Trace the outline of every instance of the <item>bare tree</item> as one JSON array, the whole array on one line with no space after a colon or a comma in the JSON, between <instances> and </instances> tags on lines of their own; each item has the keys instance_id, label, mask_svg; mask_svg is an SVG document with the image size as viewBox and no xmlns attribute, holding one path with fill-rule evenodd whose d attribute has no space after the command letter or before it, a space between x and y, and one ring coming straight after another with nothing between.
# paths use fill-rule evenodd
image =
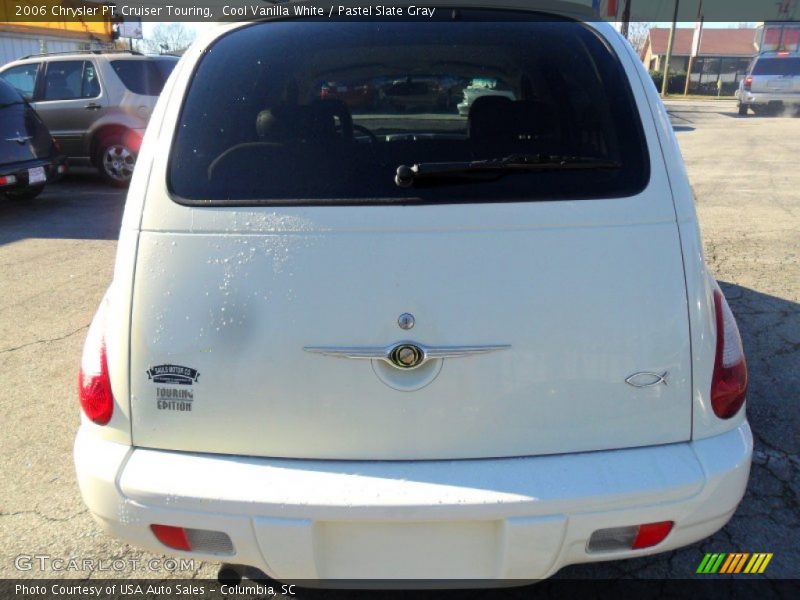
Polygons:
<instances>
[{"instance_id":1,"label":"bare tree","mask_svg":"<svg viewBox=\"0 0 800 600\"><path fill-rule=\"evenodd\" d=\"M195 37L195 32L191 31L183 24L179 22L172 23L160 23L153 28L150 38L145 41L150 52L159 53L181 53L191 44Z\"/></svg>"},{"instance_id":2,"label":"bare tree","mask_svg":"<svg viewBox=\"0 0 800 600\"><path fill-rule=\"evenodd\" d=\"M637 21L633 21L629 23L628 39L637 54L641 56L643 50L648 37L650 28L652 24L649 22Z\"/></svg>"}]
</instances>

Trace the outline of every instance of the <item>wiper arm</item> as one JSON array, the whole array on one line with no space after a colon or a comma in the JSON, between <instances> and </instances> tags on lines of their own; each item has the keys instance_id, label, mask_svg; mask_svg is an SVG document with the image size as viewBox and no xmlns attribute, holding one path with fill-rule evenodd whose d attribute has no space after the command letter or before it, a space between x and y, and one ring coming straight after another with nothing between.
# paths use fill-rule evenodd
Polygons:
<instances>
[{"instance_id":1,"label":"wiper arm","mask_svg":"<svg viewBox=\"0 0 800 600\"><path fill-rule=\"evenodd\" d=\"M446 184L462 180L485 181L494 181L508 174L541 171L596 169L618 169L623 165L618 161L580 156L565 156L542 154L522 154L487 160L433 163L419 163L412 166L402 165L397 168L395 179L396 186L407 188L419 184Z\"/></svg>"}]
</instances>

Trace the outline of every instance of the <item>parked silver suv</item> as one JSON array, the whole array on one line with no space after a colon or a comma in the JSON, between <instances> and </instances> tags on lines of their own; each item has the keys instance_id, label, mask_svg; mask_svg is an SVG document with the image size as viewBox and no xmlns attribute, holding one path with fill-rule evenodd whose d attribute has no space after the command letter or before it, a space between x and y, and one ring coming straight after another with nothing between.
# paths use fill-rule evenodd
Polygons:
<instances>
[{"instance_id":1,"label":"parked silver suv","mask_svg":"<svg viewBox=\"0 0 800 600\"><path fill-rule=\"evenodd\" d=\"M53 134L65 155L74 164L89 163L97 167L105 179L117 186L127 186L132 174L144 130L161 89L178 59L173 56L146 56L133 52L109 52L85 51L27 56L2 66L0 77L13 86L30 102Z\"/></svg>"},{"instance_id":2,"label":"parked silver suv","mask_svg":"<svg viewBox=\"0 0 800 600\"><path fill-rule=\"evenodd\" d=\"M794 52L766 52L757 56L752 63L746 77L741 81L739 89L736 94L739 100L739 115L746 116L749 108L757 115L777 112L785 109L800 110L800 53Z\"/></svg>"}]
</instances>

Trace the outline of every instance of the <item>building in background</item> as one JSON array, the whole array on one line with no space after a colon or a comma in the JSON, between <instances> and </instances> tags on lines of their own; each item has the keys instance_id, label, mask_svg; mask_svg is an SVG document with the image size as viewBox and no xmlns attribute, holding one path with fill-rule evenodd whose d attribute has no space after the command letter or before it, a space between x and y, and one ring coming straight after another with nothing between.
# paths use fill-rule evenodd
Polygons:
<instances>
[{"instance_id":1,"label":"building in background","mask_svg":"<svg viewBox=\"0 0 800 600\"><path fill-rule=\"evenodd\" d=\"M71 21L64 20L18 21L15 15L19 2L11 0L0 0L0 65L27 55L51 52L67 52L83 50L103 49L113 47L114 29L110 19L91 19ZM46 7L50 15L50 7L62 3L62 0L38 0L33 4ZM97 6L99 2L68 0L62 4L73 7L82 5Z\"/></svg>"},{"instance_id":2,"label":"building in background","mask_svg":"<svg viewBox=\"0 0 800 600\"><path fill-rule=\"evenodd\" d=\"M800 52L800 22L795 21L791 22L767 22L759 26L758 42L762 52L775 51Z\"/></svg>"},{"instance_id":3,"label":"building in background","mask_svg":"<svg viewBox=\"0 0 800 600\"><path fill-rule=\"evenodd\" d=\"M737 87L740 79L744 77L752 59L758 52L763 32L761 27L755 28L723 29L703 28L698 55L694 61L690 78L689 93L718 94L718 81L722 82L722 94L732 94ZM669 35L669 28L651 28L640 56L644 64L651 72L663 70ZM694 28L678 28L676 32L674 46L670 64L670 73L686 73L692 46Z\"/></svg>"}]
</instances>

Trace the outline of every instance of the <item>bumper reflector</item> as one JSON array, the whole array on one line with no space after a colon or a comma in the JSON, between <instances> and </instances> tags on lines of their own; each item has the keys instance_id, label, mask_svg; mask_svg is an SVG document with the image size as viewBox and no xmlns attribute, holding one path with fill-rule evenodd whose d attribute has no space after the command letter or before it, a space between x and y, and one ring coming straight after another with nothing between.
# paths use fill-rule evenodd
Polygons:
<instances>
[{"instance_id":1,"label":"bumper reflector","mask_svg":"<svg viewBox=\"0 0 800 600\"><path fill-rule=\"evenodd\" d=\"M596 530L591 536L587 545L587 552L604 552L648 548L656 545L665 539L675 524L671 521L661 522Z\"/></svg>"},{"instance_id":2,"label":"bumper reflector","mask_svg":"<svg viewBox=\"0 0 800 600\"><path fill-rule=\"evenodd\" d=\"M233 544L229 536L223 532L189 528L184 528L166 525L154 524L150 528L158 540L166 546L173 549L185 551L192 551L218 555L230 555L234 554Z\"/></svg>"}]
</instances>

